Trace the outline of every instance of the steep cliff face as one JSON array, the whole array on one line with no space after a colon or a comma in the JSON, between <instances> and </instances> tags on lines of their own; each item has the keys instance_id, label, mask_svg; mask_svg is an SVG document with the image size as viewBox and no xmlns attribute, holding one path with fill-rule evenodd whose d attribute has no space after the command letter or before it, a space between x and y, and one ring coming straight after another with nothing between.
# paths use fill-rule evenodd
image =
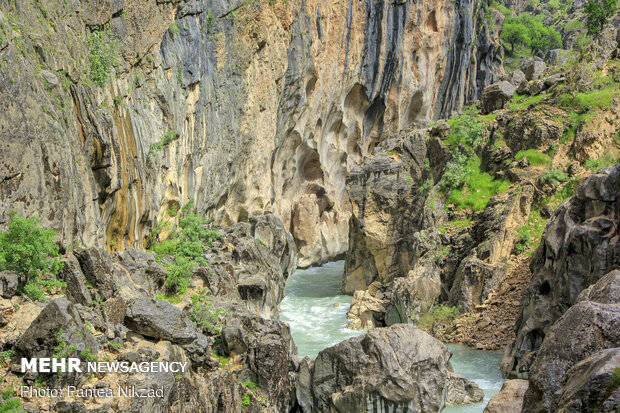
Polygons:
<instances>
[{"instance_id":1,"label":"steep cliff face","mask_svg":"<svg viewBox=\"0 0 620 413\"><path fill-rule=\"evenodd\" d=\"M476 23L483 20L469 1L455 9L455 2L389 2L382 0L327 2L320 0L302 2L232 1L159 1L155 3L129 0L86 2L53 1L42 3L3 1L0 14L2 33L0 40L0 103L4 114L0 136L4 148L0 164L1 215L14 208L26 216L37 212L45 223L59 230L65 247L74 244L105 247L111 250L146 246L148 233L158 218L193 198L200 211L227 225L264 212L274 212L293 233L300 251L300 266L320 262L346 251L351 206L345 188L345 174L372 152L384 133L419 124L459 109L466 98L476 98L482 86L493 80L497 51ZM114 75L93 82L92 72L109 57L115 57Z\"/></svg>"}]
</instances>

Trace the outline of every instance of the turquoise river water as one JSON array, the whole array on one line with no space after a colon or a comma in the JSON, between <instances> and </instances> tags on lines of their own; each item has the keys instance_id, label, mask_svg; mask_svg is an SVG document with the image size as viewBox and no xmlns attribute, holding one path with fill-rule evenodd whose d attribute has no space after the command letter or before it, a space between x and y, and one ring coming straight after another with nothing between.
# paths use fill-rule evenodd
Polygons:
<instances>
[{"instance_id":1,"label":"turquoise river water","mask_svg":"<svg viewBox=\"0 0 620 413\"><path fill-rule=\"evenodd\" d=\"M344 340L364 333L365 331L346 329L348 322L346 315L351 303L351 296L341 295L339 291L345 262L340 261L326 264L320 267L314 267L296 271L287 282L284 299L281 304L281 320L289 323L293 337L301 357L307 356L314 358L321 350ZM483 402L476 404L446 407L442 412L453 413L473 413L482 412L489 399L500 390L503 381L500 372L501 352L489 352L471 349L461 345L447 344L453 354L451 361L454 371L476 382L484 391L485 397Z\"/></svg>"}]
</instances>

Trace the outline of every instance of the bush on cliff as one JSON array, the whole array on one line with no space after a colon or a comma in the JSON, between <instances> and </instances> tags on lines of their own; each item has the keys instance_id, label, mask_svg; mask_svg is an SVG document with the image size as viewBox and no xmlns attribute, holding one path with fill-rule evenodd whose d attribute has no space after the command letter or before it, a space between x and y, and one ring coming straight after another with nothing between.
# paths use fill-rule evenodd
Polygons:
<instances>
[{"instance_id":1,"label":"bush on cliff","mask_svg":"<svg viewBox=\"0 0 620 413\"><path fill-rule=\"evenodd\" d=\"M181 211L181 217L177 228L170 234L169 238L153 246L153 251L157 254L159 261L164 256L172 257L172 261L165 265L168 276L166 280L166 289L172 293L184 293L189 285L190 275L195 268L208 262L203 256L205 246L210 246L221 236L217 230L212 230L205 228L209 221L205 218L193 212L193 202L189 201Z\"/></svg>"},{"instance_id":2,"label":"bush on cliff","mask_svg":"<svg viewBox=\"0 0 620 413\"><path fill-rule=\"evenodd\" d=\"M59 261L59 247L54 242L54 237L58 234L53 230L48 230L41 227L39 219L35 217L29 218L19 217L15 211L10 211L9 216L9 223L7 231L0 233L0 270L10 270L20 274L20 283L22 287L29 282L35 280L45 273L57 275L62 267Z\"/></svg>"}]
</instances>

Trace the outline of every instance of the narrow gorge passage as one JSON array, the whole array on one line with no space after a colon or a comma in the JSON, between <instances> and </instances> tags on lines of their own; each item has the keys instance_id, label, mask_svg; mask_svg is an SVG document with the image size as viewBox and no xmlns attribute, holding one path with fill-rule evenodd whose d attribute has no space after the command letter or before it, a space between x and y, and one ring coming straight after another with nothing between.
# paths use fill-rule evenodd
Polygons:
<instances>
[{"instance_id":1,"label":"narrow gorge passage","mask_svg":"<svg viewBox=\"0 0 620 413\"><path fill-rule=\"evenodd\" d=\"M350 320L346 317L351 301L351 296L341 295L340 290L344 268L344 261L326 263L319 267L312 267L295 271L287 281L284 298L280 305L281 310L280 319L288 323L300 357L315 358L320 351L341 341L363 334L366 330L353 330L346 328ZM483 351L456 344L446 344L452 353L450 361L455 372L475 382L484 392L484 400L479 403L464 405L447 406L443 411L449 413L475 413L482 412L491 397L500 391L503 381L500 369L502 351Z\"/></svg>"}]
</instances>

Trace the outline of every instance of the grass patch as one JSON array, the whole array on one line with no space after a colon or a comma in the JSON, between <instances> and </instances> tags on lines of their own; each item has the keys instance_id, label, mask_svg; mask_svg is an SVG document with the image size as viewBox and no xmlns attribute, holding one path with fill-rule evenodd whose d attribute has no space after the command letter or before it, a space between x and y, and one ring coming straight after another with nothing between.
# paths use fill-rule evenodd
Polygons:
<instances>
[{"instance_id":1,"label":"grass patch","mask_svg":"<svg viewBox=\"0 0 620 413\"><path fill-rule=\"evenodd\" d=\"M595 108L600 109L608 109L613 103L613 98L620 96L619 89L617 84L613 84L602 89L582 92L573 95L569 93L564 93L558 97L558 103L563 106L575 108L580 108L585 111L587 111Z\"/></svg>"},{"instance_id":2,"label":"grass patch","mask_svg":"<svg viewBox=\"0 0 620 413\"><path fill-rule=\"evenodd\" d=\"M194 322L195 325L205 331L210 335L219 335L224 325L225 316L231 311L220 308L215 308L211 300L203 290L191 296L192 304L192 308L189 314L190 319Z\"/></svg>"},{"instance_id":3,"label":"grass patch","mask_svg":"<svg viewBox=\"0 0 620 413\"><path fill-rule=\"evenodd\" d=\"M464 209L469 208L475 212L484 209L488 203L491 197L508 189L510 185L509 181L503 180L497 180L489 174L481 170L481 160L477 157L472 157L465 167L465 174L464 185L460 188L452 189L447 199L447 203L454 204L457 209Z\"/></svg>"},{"instance_id":4,"label":"grass patch","mask_svg":"<svg viewBox=\"0 0 620 413\"><path fill-rule=\"evenodd\" d=\"M608 167L609 166L613 166L620 163L620 157L616 149L615 153L609 152L600 157L596 159L591 158L586 161L585 165L588 170L595 172L602 168Z\"/></svg>"},{"instance_id":5,"label":"grass patch","mask_svg":"<svg viewBox=\"0 0 620 413\"><path fill-rule=\"evenodd\" d=\"M546 165L551 163L551 156L544 154L538 150L533 149L529 149L524 151L519 151L514 158L518 161L525 158L529 161L531 165Z\"/></svg>"},{"instance_id":6,"label":"grass patch","mask_svg":"<svg viewBox=\"0 0 620 413\"><path fill-rule=\"evenodd\" d=\"M435 304L425 313L421 315L417 323L420 328L428 331L433 329L436 324L449 324L458 316L459 312L457 307L452 307L441 304Z\"/></svg>"},{"instance_id":7,"label":"grass patch","mask_svg":"<svg viewBox=\"0 0 620 413\"><path fill-rule=\"evenodd\" d=\"M545 94L541 94L533 96L514 94L512 101L507 104L508 108L513 111L519 111L527 109L531 105L535 104L539 102L545 98Z\"/></svg>"},{"instance_id":8,"label":"grass patch","mask_svg":"<svg viewBox=\"0 0 620 413\"><path fill-rule=\"evenodd\" d=\"M528 219L528 222L517 230L517 241L514 248L516 254L520 254L527 251L529 255L537 248L541 240L545 228L548 221L547 219L543 218L538 210L532 210Z\"/></svg>"}]
</instances>

